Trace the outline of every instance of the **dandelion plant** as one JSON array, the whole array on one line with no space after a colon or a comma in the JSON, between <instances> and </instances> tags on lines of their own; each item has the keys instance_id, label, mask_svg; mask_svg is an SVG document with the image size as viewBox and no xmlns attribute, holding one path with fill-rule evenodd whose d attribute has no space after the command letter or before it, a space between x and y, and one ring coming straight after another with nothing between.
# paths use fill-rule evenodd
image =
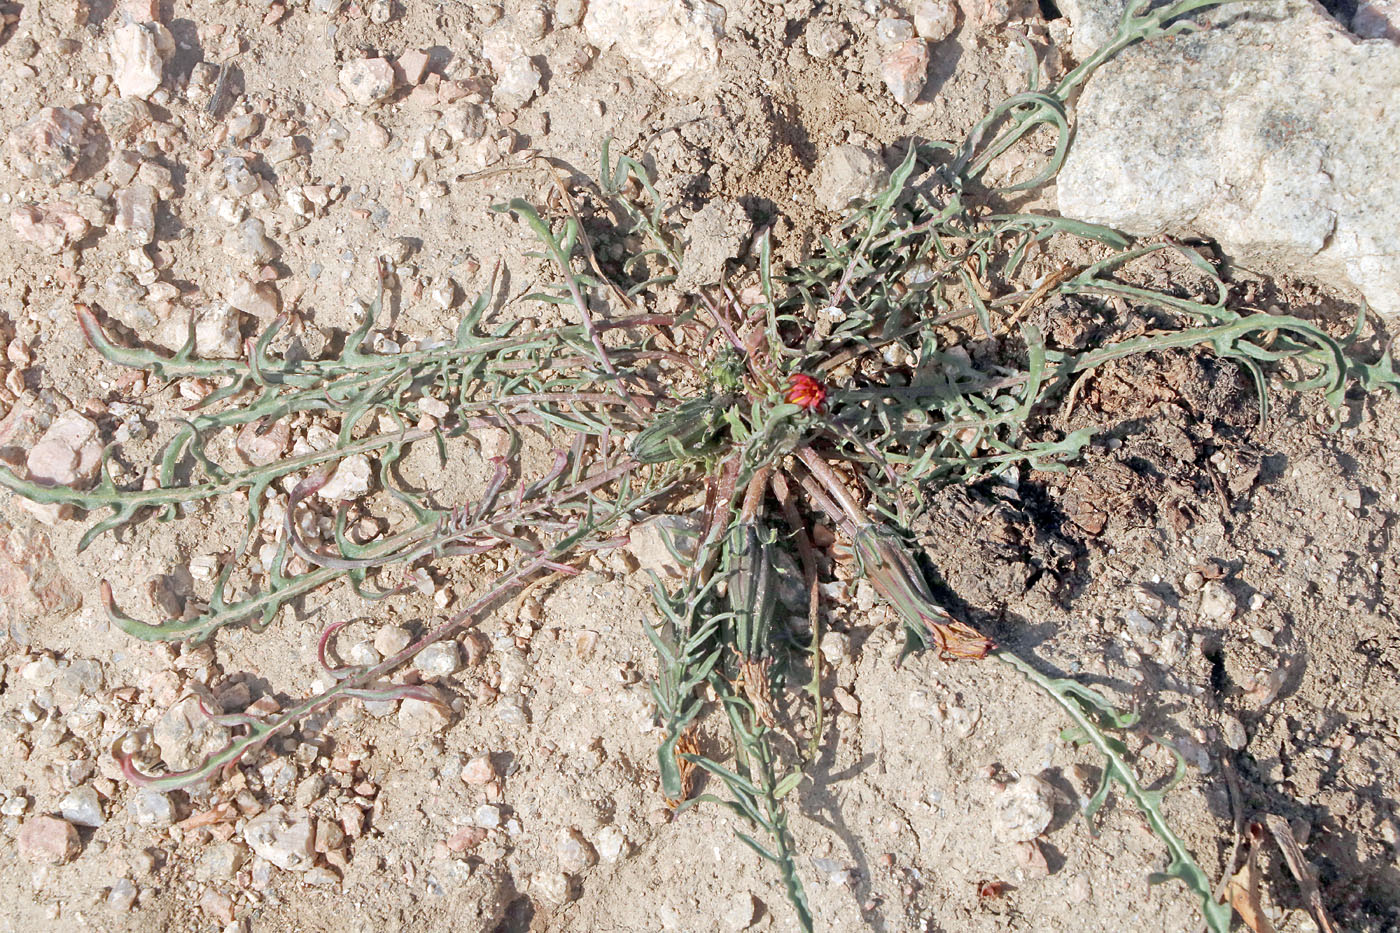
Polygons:
<instances>
[{"instance_id":1,"label":"dandelion plant","mask_svg":"<svg viewBox=\"0 0 1400 933\"><path fill-rule=\"evenodd\" d=\"M129 750L118 749L128 779L169 789L216 777L274 737L340 700L438 697L392 676L420 650L473 624L525 584L579 571L597 550L623 545L635 521L701 498L696 537L669 541L688 571L679 585L655 581L655 615L644 631L659 657L652 692L662 736L656 761L660 794L678 809L720 800L749 826L740 838L777 870L803 929L813 928L785 805L826 729L819 644L824 612L816 522L836 530L838 550L902 619L909 651L933 650L969 679L989 660L1010 665L1057 704L1071 723L1065 737L1103 756L1104 782L1085 810L1091 820L1114 785L1139 808L1170 854L1164 874L1191 889L1211 930L1227 930L1230 911L1213 899L1209 877L1162 817L1162 791L1145 788L1121 736L1137 720L1077 681L1054 677L940 605L907 529L928 513L937 488L1025 470L1067 470L1093 439L1092 431L1059 432L1051 415L1085 373L1117 359L1197 347L1238 365L1254 379L1261 417L1268 417L1269 373L1287 371L1291 389L1317 391L1336 409L1348 386L1400 389L1390 358L1363 363L1323 327L1298 317L1243 309L1215 266L1194 249L1169 241L1137 243L1108 228L1054 216L1005 212L1005 196L1053 178L1071 142L1066 103L1093 70L1130 43L1183 31L1209 0L1176 0L1163 6L1132 5L1112 42L1048 89L1032 66L1028 90L1001 103L959 143L909 141L885 189L826 235L804 260L779 270L767 235L759 236L750 266L656 313L657 297L672 288L685 257L668 211L642 162L604 147L598 183L570 187L542 160L538 166L555 187L552 212L518 199L497 207L524 222L556 277L525 300L550 307L568 323L533 330L491 314L494 286L471 305L448 340L376 352L384 289L335 352L314 359L290 350L279 318L234 360L199 359L194 335L175 353L128 347L107 332L97 309L78 308L79 327L101 357L170 384L194 379L214 388L177 424L145 475L118 483L109 453L94 487L46 486L0 465L0 484L33 501L68 505L98 517L79 545L147 519L177 521L201 504L238 495L247 505L241 540L198 605L178 618L138 620L102 588L111 621L134 638L205 641L232 624L272 632L281 609L345 580L368 598L396 590L409 571L470 555L500 555L508 568L466 605L380 664L357 666L334 662L339 621L324 628L317 653L331 685L270 718L217 713L236 733L225 748L186 772L145 774ZM475 501L445 504L401 482L396 468L411 450L474 435L489 427L513 438ZM375 460L387 533L364 542L350 534L347 502L313 523L332 474L352 457ZM218 458L230 438L268 433L301 412L335 424L333 445L237 467ZM1072 315L1122 308L1148 324L1077 347L1055 346L1041 326L1052 306ZM989 182L999 155L1028 144L1048 154L1026 179ZM1033 273L1032 255L1075 241L1094 258L1081 266ZM789 613L777 596L780 558L799 566L806 611ZM695 737L701 721L722 711L732 741L726 754L703 754ZM1145 284L1143 262L1165 259L1175 271L1166 288ZM604 235L629 258L604 268L592 244ZM518 454L527 436L551 451L533 465ZM264 511L279 490L288 492L270 529Z\"/></svg>"}]
</instances>

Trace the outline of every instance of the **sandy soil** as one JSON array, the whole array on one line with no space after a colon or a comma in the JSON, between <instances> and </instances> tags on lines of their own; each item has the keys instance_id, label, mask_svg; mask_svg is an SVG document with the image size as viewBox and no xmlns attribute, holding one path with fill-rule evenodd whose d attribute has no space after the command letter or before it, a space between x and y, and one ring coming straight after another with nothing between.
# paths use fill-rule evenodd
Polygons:
<instances>
[{"instance_id":1,"label":"sandy soil","mask_svg":"<svg viewBox=\"0 0 1400 933\"><path fill-rule=\"evenodd\" d=\"M605 135L623 152L649 153L678 224L695 223L694 261L719 267L697 215L712 202L739 204L750 229L771 225L780 256L798 256L833 219L812 195L819 156L840 142L880 149L910 134L953 139L1023 80L1016 30L1029 31L1053 68L1067 51L1062 20L968 23L931 48L930 84L909 108L894 102L880 77L879 11L847 4L732 2L712 88L699 96L662 88L617 52L593 50L572 6L470 3L51 2L0 5L0 137L52 106L75 109L91 130L70 174L52 183L11 170L0 176L0 213L65 200L92 229L54 252L7 232L0 240L0 335L6 345L3 446L25 446L63 410L86 411L138 461L189 398L105 364L83 343L72 308L84 301L130 338L177 346L189 311L244 301L249 336L277 304L325 331L352 323L351 300L372 294L375 256L390 254L399 272L389 327L406 341L449 333L462 295L475 296L501 262L509 295L525 295L546 275L524 230L489 206L513 195L543 201L550 183L521 153L532 149L582 173L594 172ZM203 688L233 710L265 696L283 703L314 689L316 637L329 620L354 619L344 642L368 645L382 628L420 629L495 569L485 562L445 568L424 594L366 604L345 587L318 594L259 634L230 628L204 648L141 645L109 626L97 593L104 578L133 612L208 592L208 558L233 544L243 507L231 501L169 525L148 521L76 554L85 521L45 523L10 496L0 497L0 930L796 930L775 873L735 840L731 815L704 805L673 817L656 786L647 579L618 559L508 604L463 643L469 659L448 678L459 714L441 730L388 710L347 705L245 763L218 817L208 796L143 797L121 779L110 746L134 728L158 726L187 692ZM1137 707L1145 720L1133 750L1161 775L1171 766L1147 732L1179 748L1191 765L1165 810L1207 872L1218 878L1235 844L1237 818L1290 820L1336 922L1349 931L1399 929L1400 636L1396 624L1400 403L1349 396L1338 431L1320 400L1278 393L1273 420L1260 429L1251 387L1203 354L1183 354L1098 372L1062 425L1112 428L1075 471L944 493L920 532L952 605L1002 640ZM794 830L813 911L822 930L1189 931L1200 925L1193 899L1177 884L1147 885L1164 852L1137 812L1115 797L1091 828L1075 811L1094 786L1099 763L1062 742L1054 706L996 665L899 658L899 627L864 584L850 584L823 643L830 680L854 701L833 720L814 770L793 796ZM127 20L163 22L173 43L146 115L121 108L109 45ZM491 106L486 35L505 26L526 38L545 81L527 104ZM284 870L247 851L244 827L276 806L319 835L315 861ZM425 68L373 106L346 99L341 69L355 58L427 51ZM20 850L25 825L94 802L101 825L77 827L77 850L58 865ZM1053 821L1032 843L1008 841L1001 829L1016 779L1035 775L1052 790ZM1302 893L1273 848L1263 854L1266 909L1280 931L1315 930ZM445 476L429 461L404 465L451 502L482 488L488 474L480 452L465 444ZM117 192L135 183L157 193L153 244L137 245L113 213ZM1347 306L1322 286L1280 282L1275 300L1336 323ZM815 34L835 28L846 44L828 59L809 54ZM707 731L701 746L722 753L723 735Z\"/></svg>"}]
</instances>

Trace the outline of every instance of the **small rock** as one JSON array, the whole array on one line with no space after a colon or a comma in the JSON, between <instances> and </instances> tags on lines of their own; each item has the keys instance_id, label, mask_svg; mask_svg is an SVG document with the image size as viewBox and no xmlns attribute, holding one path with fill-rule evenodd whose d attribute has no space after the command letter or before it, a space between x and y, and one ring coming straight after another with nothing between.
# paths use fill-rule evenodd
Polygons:
<instances>
[{"instance_id":1,"label":"small rock","mask_svg":"<svg viewBox=\"0 0 1400 933\"><path fill-rule=\"evenodd\" d=\"M1012 843L1030 841L1045 831L1053 819L1055 792L1047 782L1036 776L1025 776L1000 791L994 800L993 827L999 841Z\"/></svg>"},{"instance_id":2,"label":"small rock","mask_svg":"<svg viewBox=\"0 0 1400 933\"><path fill-rule=\"evenodd\" d=\"M303 877L303 882L309 885L326 887L338 885L342 879L332 870L322 866L315 866L308 870Z\"/></svg>"},{"instance_id":3,"label":"small rock","mask_svg":"<svg viewBox=\"0 0 1400 933\"><path fill-rule=\"evenodd\" d=\"M906 106L912 104L922 92L927 81L929 61L928 43L922 39L910 39L896 45L882 58L881 75L895 101Z\"/></svg>"},{"instance_id":4,"label":"small rock","mask_svg":"<svg viewBox=\"0 0 1400 933\"><path fill-rule=\"evenodd\" d=\"M1400 0L1363 0L1357 6L1352 18L1352 31L1358 36L1368 39L1387 39L1393 42L1400 42Z\"/></svg>"},{"instance_id":5,"label":"small rock","mask_svg":"<svg viewBox=\"0 0 1400 933\"><path fill-rule=\"evenodd\" d=\"M112 142L123 144L132 143L152 122L151 110L145 101L138 97L118 97L110 100L103 105L99 119Z\"/></svg>"},{"instance_id":6,"label":"small rock","mask_svg":"<svg viewBox=\"0 0 1400 933\"><path fill-rule=\"evenodd\" d=\"M236 142L243 142L255 135L262 127L262 118L260 114L254 113L246 113L232 117L228 123L228 136Z\"/></svg>"},{"instance_id":7,"label":"small rock","mask_svg":"<svg viewBox=\"0 0 1400 933\"><path fill-rule=\"evenodd\" d=\"M67 202L55 202L50 204L22 206L10 214L10 224L19 240L31 243L45 253L58 254L86 235L90 228L89 223Z\"/></svg>"},{"instance_id":8,"label":"small rock","mask_svg":"<svg viewBox=\"0 0 1400 933\"><path fill-rule=\"evenodd\" d=\"M400 55L396 63L400 73L399 77L404 84L416 86L422 82L426 73L430 60L430 55L426 50L418 49L411 49Z\"/></svg>"},{"instance_id":9,"label":"small rock","mask_svg":"<svg viewBox=\"0 0 1400 933\"><path fill-rule=\"evenodd\" d=\"M693 554L697 546L701 525L699 517L692 515L661 515L647 519L631 528L628 548L642 571L652 571L663 577L681 578L686 569L672 552L672 548L682 556Z\"/></svg>"},{"instance_id":10,"label":"small rock","mask_svg":"<svg viewBox=\"0 0 1400 933\"><path fill-rule=\"evenodd\" d=\"M414 659L414 666L429 677L446 677L456 672L461 666L460 649L455 641L447 640L426 646Z\"/></svg>"},{"instance_id":11,"label":"small rock","mask_svg":"<svg viewBox=\"0 0 1400 933\"><path fill-rule=\"evenodd\" d=\"M530 878L530 892L537 895L549 904L560 906L569 902L578 896L572 880L569 876L561 872L537 872Z\"/></svg>"},{"instance_id":12,"label":"small rock","mask_svg":"<svg viewBox=\"0 0 1400 933\"><path fill-rule=\"evenodd\" d=\"M832 695L839 707L846 713L851 716L859 716L860 710L859 701L846 689L840 686L833 688Z\"/></svg>"},{"instance_id":13,"label":"small rock","mask_svg":"<svg viewBox=\"0 0 1400 933\"><path fill-rule=\"evenodd\" d=\"M255 218L251 218L241 223L224 238L225 250L244 262L253 265L265 265L277 259L281 252L277 244L266 236L264 222Z\"/></svg>"},{"instance_id":14,"label":"small rock","mask_svg":"<svg viewBox=\"0 0 1400 933\"><path fill-rule=\"evenodd\" d=\"M64 864L76 858L81 850L80 838L74 826L65 820L47 816L36 816L26 821L20 828L18 836L18 851L20 856L28 860L48 864Z\"/></svg>"},{"instance_id":15,"label":"small rock","mask_svg":"<svg viewBox=\"0 0 1400 933\"><path fill-rule=\"evenodd\" d=\"M561 837L556 851L560 869L567 874L577 874L598 863L598 854L577 829L570 829Z\"/></svg>"},{"instance_id":16,"label":"small rock","mask_svg":"<svg viewBox=\"0 0 1400 933\"><path fill-rule=\"evenodd\" d=\"M127 805L128 814L140 826L148 828L166 828L175 822L175 810L173 804L166 795L151 789L143 789L136 792Z\"/></svg>"},{"instance_id":17,"label":"small rock","mask_svg":"<svg viewBox=\"0 0 1400 933\"><path fill-rule=\"evenodd\" d=\"M127 234L133 244L143 246L151 243L155 236L155 211L158 201L155 189L147 184L137 182L116 192L113 225L120 232Z\"/></svg>"},{"instance_id":18,"label":"small rock","mask_svg":"<svg viewBox=\"0 0 1400 933\"><path fill-rule=\"evenodd\" d=\"M398 712L398 724L408 733L425 733L438 731L451 723L451 715L449 709L434 689L428 688L419 688L430 692L437 700L432 701L415 697L407 697L401 702Z\"/></svg>"},{"instance_id":19,"label":"small rock","mask_svg":"<svg viewBox=\"0 0 1400 933\"><path fill-rule=\"evenodd\" d=\"M321 498L332 502L358 499L368 492L371 473L371 466L366 456L358 454L346 458L340 462L333 476L316 494Z\"/></svg>"},{"instance_id":20,"label":"small rock","mask_svg":"<svg viewBox=\"0 0 1400 933\"><path fill-rule=\"evenodd\" d=\"M848 635L839 632L829 631L823 635L820 644L820 651L827 664L835 666L844 662L848 659L850 651L850 639Z\"/></svg>"},{"instance_id":21,"label":"small rock","mask_svg":"<svg viewBox=\"0 0 1400 933\"><path fill-rule=\"evenodd\" d=\"M1220 624L1229 623L1235 617L1235 600L1232 594L1218 581L1210 581L1204 585L1202 592L1199 613L1203 619Z\"/></svg>"},{"instance_id":22,"label":"small rock","mask_svg":"<svg viewBox=\"0 0 1400 933\"><path fill-rule=\"evenodd\" d=\"M106 901L107 907L111 910L119 913L128 912L134 907L138 894L137 888L130 879L119 878L112 885L107 894Z\"/></svg>"},{"instance_id":23,"label":"small rock","mask_svg":"<svg viewBox=\"0 0 1400 933\"><path fill-rule=\"evenodd\" d=\"M26 464L30 479L44 485L88 486L96 479L100 470L102 449L96 424L71 409L56 418L28 454Z\"/></svg>"},{"instance_id":24,"label":"small rock","mask_svg":"<svg viewBox=\"0 0 1400 933\"><path fill-rule=\"evenodd\" d=\"M229 730L202 711L200 697L189 696L176 703L158 720L152 731L153 740L160 749L162 759L171 770L185 770L197 766L209 755L224 747L229 737Z\"/></svg>"},{"instance_id":25,"label":"small rock","mask_svg":"<svg viewBox=\"0 0 1400 933\"><path fill-rule=\"evenodd\" d=\"M410 630L401 626L388 626L378 630L375 635L373 644L376 651L383 657L392 657L407 648L412 642L414 636Z\"/></svg>"},{"instance_id":26,"label":"small rock","mask_svg":"<svg viewBox=\"0 0 1400 933\"><path fill-rule=\"evenodd\" d=\"M1221 730L1225 735L1225 745L1233 751L1242 751L1249 742L1249 734L1245 730L1245 723L1227 713L1221 716Z\"/></svg>"},{"instance_id":27,"label":"small rock","mask_svg":"<svg viewBox=\"0 0 1400 933\"><path fill-rule=\"evenodd\" d=\"M811 26L806 34L807 51L814 58L821 60L829 60L839 54L850 43L850 35L843 23L819 23Z\"/></svg>"},{"instance_id":28,"label":"small rock","mask_svg":"<svg viewBox=\"0 0 1400 933\"><path fill-rule=\"evenodd\" d=\"M306 814L289 815L285 807L278 803L264 813L248 821L243 831L244 840L253 852L282 869L296 871L306 871L312 867L314 858L312 821Z\"/></svg>"},{"instance_id":29,"label":"small rock","mask_svg":"<svg viewBox=\"0 0 1400 933\"><path fill-rule=\"evenodd\" d=\"M276 165L282 164L298 158L304 154L303 144L297 137L289 135L282 135L272 139L264 153L265 157L269 164Z\"/></svg>"},{"instance_id":30,"label":"small rock","mask_svg":"<svg viewBox=\"0 0 1400 933\"><path fill-rule=\"evenodd\" d=\"M869 200L881 191L888 181L888 172L883 161L878 155L854 145L840 145L828 149L822 156L816 168L816 195L819 203L828 210L841 211L853 203Z\"/></svg>"},{"instance_id":31,"label":"small rock","mask_svg":"<svg viewBox=\"0 0 1400 933\"><path fill-rule=\"evenodd\" d=\"M55 185L71 176L79 161L83 145L86 140L86 121L79 112L65 108L47 107L12 131L8 139L12 165L25 177L38 180L49 185Z\"/></svg>"},{"instance_id":32,"label":"small rock","mask_svg":"<svg viewBox=\"0 0 1400 933\"><path fill-rule=\"evenodd\" d=\"M913 15L915 30L919 37L929 42L936 43L945 40L956 28L959 16L958 7L952 0L922 0L914 9Z\"/></svg>"},{"instance_id":33,"label":"small rock","mask_svg":"<svg viewBox=\"0 0 1400 933\"><path fill-rule=\"evenodd\" d=\"M149 98L160 87L165 57L174 52L174 41L169 31L162 25L155 23L128 23L117 28L113 36L112 57L117 70L113 77L122 96Z\"/></svg>"},{"instance_id":34,"label":"small rock","mask_svg":"<svg viewBox=\"0 0 1400 933\"><path fill-rule=\"evenodd\" d=\"M233 879L246 861L248 849L242 844L233 840L213 846L201 853L196 864L195 873L198 880L209 882L221 882Z\"/></svg>"},{"instance_id":35,"label":"small rock","mask_svg":"<svg viewBox=\"0 0 1400 933\"><path fill-rule=\"evenodd\" d=\"M615 826L609 825L601 828L596 835L596 850L599 856L603 861L611 863L626 855L629 847L628 841L624 833Z\"/></svg>"},{"instance_id":36,"label":"small rock","mask_svg":"<svg viewBox=\"0 0 1400 933\"><path fill-rule=\"evenodd\" d=\"M206 359L240 359L243 354L241 327L241 312L226 303L210 307L197 318L195 328L195 349L199 356Z\"/></svg>"},{"instance_id":37,"label":"small rock","mask_svg":"<svg viewBox=\"0 0 1400 933\"><path fill-rule=\"evenodd\" d=\"M962 0L969 21L976 29L987 29L1002 26L1013 20L1031 19L1038 15L1038 9L1035 0Z\"/></svg>"},{"instance_id":38,"label":"small rock","mask_svg":"<svg viewBox=\"0 0 1400 933\"><path fill-rule=\"evenodd\" d=\"M584 29L590 43L602 50L615 48L626 59L664 87L678 92L699 90L714 84L718 77L719 41L724 35L725 7L707 0L692 0L682 3L671 0L590 0L584 18Z\"/></svg>"},{"instance_id":39,"label":"small rock","mask_svg":"<svg viewBox=\"0 0 1400 933\"><path fill-rule=\"evenodd\" d=\"M458 830L446 840L446 845L449 851L455 854L460 854L474 850L477 846L487 838L487 833L484 829L474 826L468 826Z\"/></svg>"},{"instance_id":40,"label":"small rock","mask_svg":"<svg viewBox=\"0 0 1400 933\"><path fill-rule=\"evenodd\" d=\"M290 444L290 428L286 420L279 420L268 426L259 421L250 422L239 431L236 441L236 450L249 463L256 466L266 465L281 458Z\"/></svg>"},{"instance_id":41,"label":"small rock","mask_svg":"<svg viewBox=\"0 0 1400 933\"><path fill-rule=\"evenodd\" d=\"M497 776L494 766L488 755L482 755L471 758L463 767L460 778L467 784L474 786L483 786L495 780Z\"/></svg>"},{"instance_id":42,"label":"small rock","mask_svg":"<svg viewBox=\"0 0 1400 933\"><path fill-rule=\"evenodd\" d=\"M281 297L276 287L270 282L252 282L244 278L238 278L227 298L228 304L237 310L263 320L268 320L276 315L280 307Z\"/></svg>"},{"instance_id":43,"label":"small rock","mask_svg":"<svg viewBox=\"0 0 1400 933\"><path fill-rule=\"evenodd\" d=\"M484 804L477 807L473 813L473 821L475 825L483 829L497 829L501 824L502 820L501 811L498 806L490 804Z\"/></svg>"},{"instance_id":44,"label":"small rock","mask_svg":"<svg viewBox=\"0 0 1400 933\"><path fill-rule=\"evenodd\" d=\"M351 61L342 67L339 77L339 84L351 101L361 106L369 106L386 98L392 93L394 86L394 69L390 62L382 58L369 58Z\"/></svg>"},{"instance_id":45,"label":"small rock","mask_svg":"<svg viewBox=\"0 0 1400 933\"><path fill-rule=\"evenodd\" d=\"M100 800L95 789L89 785L84 785L75 789L65 796L59 805L60 812L65 820L78 826L93 828L103 826L104 819Z\"/></svg>"},{"instance_id":46,"label":"small rock","mask_svg":"<svg viewBox=\"0 0 1400 933\"><path fill-rule=\"evenodd\" d=\"M725 909L721 919L721 925L723 929L736 933L749 929L754 925L761 913L762 907L761 902L751 893L743 893L738 896L732 905Z\"/></svg>"},{"instance_id":47,"label":"small rock","mask_svg":"<svg viewBox=\"0 0 1400 933\"><path fill-rule=\"evenodd\" d=\"M692 292L722 278L725 265L731 259L738 258L753 232L753 223L747 212L737 200L725 197L714 197L693 216L686 226L685 234L687 241L684 263L673 286L683 292Z\"/></svg>"},{"instance_id":48,"label":"small rock","mask_svg":"<svg viewBox=\"0 0 1400 933\"><path fill-rule=\"evenodd\" d=\"M915 37L915 28L908 20L897 17L884 17L876 23L876 35L879 42L884 45L892 46L911 39Z\"/></svg>"}]
</instances>

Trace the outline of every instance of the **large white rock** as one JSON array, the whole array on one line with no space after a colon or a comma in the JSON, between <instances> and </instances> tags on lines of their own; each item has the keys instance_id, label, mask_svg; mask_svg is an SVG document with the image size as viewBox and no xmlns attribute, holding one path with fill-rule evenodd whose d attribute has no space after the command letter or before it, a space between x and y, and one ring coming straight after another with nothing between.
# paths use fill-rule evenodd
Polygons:
<instances>
[{"instance_id":1,"label":"large white rock","mask_svg":"<svg viewBox=\"0 0 1400 933\"><path fill-rule=\"evenodd\" d=\"M1400 47L1384 41L1359 41L1308 0L1271 4L1267 16L1251 16L1244 7L1229 6L1213 15L1224 25L1169 41L1134 45L1099 71L1088 83L1078 103L1076 135L1058 182L1059 209L1066 215L1110 225L1134 234L1197 234L1216 239L1234 261L1270 272L1290 271L1356 287L1376 310L1400 316L1400 233L1393 219L1400 208L1400 173L1395 170L1396 139L1400 137ZM1080 15L1092 0L1076 0Z\"/></svg>"},{"instance_id":2,"label":"large white rock","mask_svg":"<svg viewBox=\"0 0 1400 933\"><path fill-rule=\"evenodd\" d=\"M726 14L724 7L706 0L593 0L588 6L584 21L585 33L592 44L602 49L616 48L619 53L660 85L681 93L700 93L716 84L719 56L718 41L722 37Z\"/></svg>"}]
</instances>

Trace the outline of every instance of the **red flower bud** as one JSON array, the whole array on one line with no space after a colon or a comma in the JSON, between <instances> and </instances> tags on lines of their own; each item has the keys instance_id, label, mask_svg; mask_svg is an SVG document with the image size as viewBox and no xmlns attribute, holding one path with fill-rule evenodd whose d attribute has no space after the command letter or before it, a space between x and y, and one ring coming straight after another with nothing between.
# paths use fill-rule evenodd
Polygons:
<instances>
[{"instance_id":1,"label":"red flower bud","mask_svg":"<svg viewBox=\"0 0 1400 933\"><path fill-rule=\"evenodd\" d=\"M824 403L827 393L826 387L813 378L805 374L797 373L789 376L790 387L784 398L787 402L798 405L809 411L817 410Z\"/></svg>"}]
</instances>

